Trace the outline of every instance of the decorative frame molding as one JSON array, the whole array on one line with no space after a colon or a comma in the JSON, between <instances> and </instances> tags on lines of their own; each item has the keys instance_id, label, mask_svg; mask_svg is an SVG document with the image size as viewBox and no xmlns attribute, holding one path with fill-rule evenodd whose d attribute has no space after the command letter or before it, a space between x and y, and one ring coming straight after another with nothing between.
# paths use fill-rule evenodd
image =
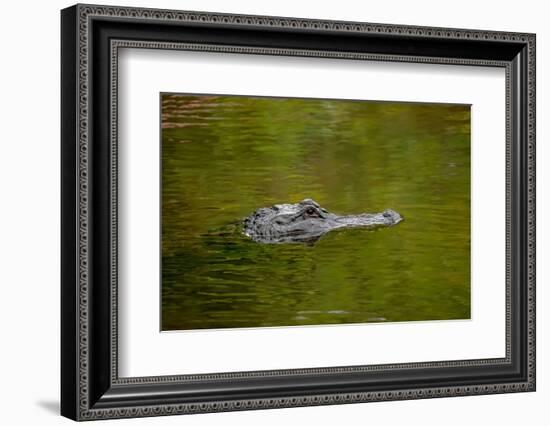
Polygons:
<instances>
[{"instance_id":1,"label":"decorative frame molding","mask_svg":"<svg viewBox=\"0 0 550 426\"><path fill-rule=\"evenodd\" d=\"M62 11L62 334L62 415L80 420L315 405L528 391L535 391L535 38L533 34L346 22L84 5L77 5ZM124 47L207 51L282 56L310 56L328 58L504 67L506 71L506 354L506 358L440 362L265 371L198 375L118 378L117 277L117 125L118 49ZM203 31L209 28L223 29L239 43L213 43ZM329 47L303 46L300 36L312 32L330 41ZM410 372L425 372L433 385L418 386L405 375ZM265 35L271 47L253 45L248 38L247 31ZM244 384L241 390L232 393L223 387L237 379ZM317 383L309 389L295 390L305 377ZM339 390L330 382L337 377L349 381ZM415 46L419 55L404 54L400 47ZM189 33L176 37L169 28L188 29ZM356 40L369 41L363 50L357 50ZM379 372L392 377L382 386ZM157 35L158 40L139 38L145 33ZM129 23L139 24L139 30L126 29ZM458 386L458 378L470 384Z\"/></svg>"}]
</instances>

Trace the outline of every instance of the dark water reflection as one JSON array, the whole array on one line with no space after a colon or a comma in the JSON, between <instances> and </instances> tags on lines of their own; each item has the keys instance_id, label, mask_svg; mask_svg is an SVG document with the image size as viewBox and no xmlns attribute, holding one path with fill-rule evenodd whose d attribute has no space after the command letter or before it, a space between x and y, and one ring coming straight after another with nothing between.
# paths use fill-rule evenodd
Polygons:
<instances>
[{"instance_id":1,"label":"dark water reflection","mask_svg":"<svg viewBox=\"0 0 550 426\"><path fill-rule=\"evenodd\" d=\"M468 106L234 97L162 95L162 326L163 330L427 320L461 319L470 317L470 114ZM381 211L390 207L404 216L405 221L394 227L375 231L349 230L328 233L312 246L295 244L266 245L253 242L241 234L240 220L258 207L294 201L312 197L330 211L341 214Z\"/></svg>"}]
</instances>

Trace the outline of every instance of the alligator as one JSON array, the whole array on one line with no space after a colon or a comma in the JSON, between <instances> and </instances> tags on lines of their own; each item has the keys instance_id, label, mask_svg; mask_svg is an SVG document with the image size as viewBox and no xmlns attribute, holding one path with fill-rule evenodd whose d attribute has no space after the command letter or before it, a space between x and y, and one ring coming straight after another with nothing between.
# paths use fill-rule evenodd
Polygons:
<instances>
[{"instance_id":1,"label":"alligator","mask_svg":"<svg viewBox=\"0 0 550 426\"><path fill-rule=\"evenodd\" d=\"M337 229L350 228L373 228L393 226L402 221L403 217L393 210L387 209L380 213L352 215L338 215L329 212L312 199L305 199L295 204L277 204L270 207L259 208L243 220L244 234L256 242L269 244L288 243L300 243L313 244L329 231Z\"/></svg>"}]
</instances>

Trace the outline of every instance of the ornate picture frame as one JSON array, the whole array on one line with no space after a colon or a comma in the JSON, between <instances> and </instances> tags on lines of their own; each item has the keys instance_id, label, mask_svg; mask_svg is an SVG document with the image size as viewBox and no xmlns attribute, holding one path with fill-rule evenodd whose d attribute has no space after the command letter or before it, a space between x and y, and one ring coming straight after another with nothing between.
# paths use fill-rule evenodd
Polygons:
<instances>
[{"instance_id":1,"label":"ornate picture frame","mask_svg":"<svg viewBox=\"0 0 550 426\"><path fill-rule=\"evenodd\" d=\"M530 391L535 391L535 34L316 20L87 5L77 5L61 11L62 89L62 186L62 266L61 301L62 337L61 414L75 420L85 420L364 402ZM506 357L494 358L313 368L143 377L119 377L117 265L118 247L117 125L118 53L121 48L180 50L358 60L499 67L506 71L506 240Z\"/></svg>"}]
</instances>

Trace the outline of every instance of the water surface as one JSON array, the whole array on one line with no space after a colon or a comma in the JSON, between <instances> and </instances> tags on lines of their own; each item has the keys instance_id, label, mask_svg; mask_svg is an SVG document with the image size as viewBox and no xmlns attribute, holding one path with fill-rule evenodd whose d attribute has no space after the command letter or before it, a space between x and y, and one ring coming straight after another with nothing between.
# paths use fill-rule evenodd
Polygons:
<instances>
[{"instance_id":1,"label":"water surface","mask_svg":"<svg viewBox=\"0 0 550 426\"><path fill-rule=\"evenodd\" d=\"M459 105L214 96L191 96L163 94L162 101L162 330L169 330L459 319L470 318L470 106ZM315 245L255 243L241 233L241 220L255 209L278 203L294 203L306 198L313 198L329 211L343 215L394 209L406 219L397 226L372 231L352 229L327 233Z\"/></svg>"}]
</instances>

